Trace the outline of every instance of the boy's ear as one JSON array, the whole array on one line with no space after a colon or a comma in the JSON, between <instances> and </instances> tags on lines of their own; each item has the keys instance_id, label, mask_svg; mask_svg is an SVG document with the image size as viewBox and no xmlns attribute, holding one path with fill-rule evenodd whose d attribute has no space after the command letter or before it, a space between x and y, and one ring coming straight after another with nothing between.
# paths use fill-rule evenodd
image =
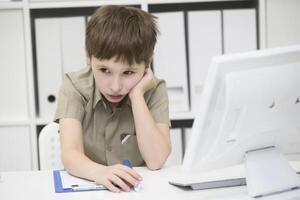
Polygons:
<instances>
[{"instance_id":1,"label":"boy's ear","mask_svg":"<svg viewBox=\"0 0 300 200\"><path fill-rule=\"evenodd\" d=\"M86 59L87 62L87 66L91 66L91 58L87 56Z\"/></svg>"},{"instance_id":2,"label":"boy's ear","mask_svg":"<svg viewBox=\"0 0 300 200\"><path fill-rule=\"evenodd\" d=\"M87 50L85 52L86 54L86 58L87 66L90 66L91 64L91 58L88 54Z\"/></svg>"},{"instance_id":3,"label":"boy's ear","mask_svg":"<svg viewBox=\"0 0 300 200\"><path fill-rule=\"evenodd\" d=\"M150 68L153 61L153 55L152 55L149 60L149 63L147 63L146 68Z\"/></svg>"},{"instance_id":4,"label":"boy's ear","mask_svg":"<svg viewBox=\"0 0 300 200\"><path fill-rule=\"evenodd\" d=\"M153 61L153 53L149 60L149 64L150 66Z\"/></svg>"}]
</instances>

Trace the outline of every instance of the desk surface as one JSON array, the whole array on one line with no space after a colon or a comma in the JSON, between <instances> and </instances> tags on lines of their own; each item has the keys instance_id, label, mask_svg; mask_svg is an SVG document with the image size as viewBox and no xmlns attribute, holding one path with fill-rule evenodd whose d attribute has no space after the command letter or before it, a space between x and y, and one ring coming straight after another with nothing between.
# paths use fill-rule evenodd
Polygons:
<instances>
[{"instance_id":1,"label":"desk surface","mask_svg":"<svg viewBox=\"0 0 300 200\"><path fill-rule=\"evenodd\" d=\"M14 200L26 199L30 200L34 199L53 200L78 200L76 199L85 200L97 200L124 199L133 200L137 199L142 200L153 200L164 199L173 200L182 199L186 200L193 199L201 200L220 199L240 200L253 199L247 196L247 190L245 186L216 189L194 191L180 188L169 184L168 181L168 177L174 176L168 168L156 171L150 171L147 169L142 167L140 168L135 168L143 177L142 187L141 191L137 192L133 191L129 192L114 193L107 191L93 191L85 192L63 193L55 193L54 189L52 171L31 171L9 172L1 172L0 193L0 199L7 200L7 199ZM292 200L299 199L300 194L300 190L295 190L284 194L279 194L276 199L281 200L285 199ZM275 198L263 197L258 200L267 200Z\"/></svg>"}]
</instances>

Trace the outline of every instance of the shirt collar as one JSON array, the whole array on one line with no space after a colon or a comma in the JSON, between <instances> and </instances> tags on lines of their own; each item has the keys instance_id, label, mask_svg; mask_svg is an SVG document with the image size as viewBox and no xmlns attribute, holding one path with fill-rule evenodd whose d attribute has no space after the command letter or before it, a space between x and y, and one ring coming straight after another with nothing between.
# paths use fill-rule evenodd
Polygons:
<instances>
[{"instance_id":1,"label":"shirt collar","mask_svg":"<svg viewBox=\"0 0 300 200\"><path fill-rule=\"evenodd\" d=\"M131 102L129 96L127 95L124 100L124 101L127 105L131 107Z\"/></svg>"},{"instance_id":2,"label":"shirt collar","mask_svg":"<svg viewBox=\"0 0 300 200\"><path fill-rule=\"evenodd\" d=\"M103 100L103 98L99 90L95 87L94 88L94 95L93 104L93 108L95 108L99 101L102 101L105 107L107 106Z\"/></svg>"}]
</instances>

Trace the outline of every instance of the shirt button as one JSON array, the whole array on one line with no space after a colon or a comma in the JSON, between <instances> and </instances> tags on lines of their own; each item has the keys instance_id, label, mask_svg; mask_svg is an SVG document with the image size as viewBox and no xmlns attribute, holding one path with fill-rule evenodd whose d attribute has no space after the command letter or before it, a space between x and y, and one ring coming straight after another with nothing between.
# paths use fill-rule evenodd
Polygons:
<instances>
[{"instance_id":1,"label":"shirt button","mask_svg":"<svg viewBox=\"0 0 300 200\"><path fill-rule=\"evenodd\" d=\"M109 151L112 151L112 147L111 146L107 146L106 150L107 148L107 151L111 152Z\"/></svg>"}]
</instances>

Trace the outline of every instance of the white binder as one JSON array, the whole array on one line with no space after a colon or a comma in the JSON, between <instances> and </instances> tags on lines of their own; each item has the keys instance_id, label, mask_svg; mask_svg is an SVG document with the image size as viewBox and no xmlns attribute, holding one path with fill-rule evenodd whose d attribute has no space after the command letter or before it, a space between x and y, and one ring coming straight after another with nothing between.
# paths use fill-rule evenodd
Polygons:
<instances>
[{"instance_id":1,"label":"white binder","mask_svg":"<svg viewBox=\"0 0 300 200\"><path fill-rule=\"evenodd\" d=\"M191 100L191 110L195 112L198 110L197 108L200 103L201 94L208 69L209 68L211 59L213 56L222 54L222 46L221 13L220 11L191 11L188 13L189 51L190 78Z\"/></svg>"},{"instance_id":2,"label":"white binder","mask_svg":"<svg viewBox=\"0 0 300 200\"><path fill-rule=\"evenodd\" d=\"M160 31L160 35L158 37L158 41L154 53L154 57L153 62L155 75L166 80L169 98L170 108L170 112L188 111L189 108L188 101L187 75L185 42L184 19L183 12L174 12L170 13L159 13L155 14L158 18L158 26Z\"/></svg>"},{"instance_id":3,"label":"white binder","mask_svg":"<svg viewBox=\"0 0 300 200\"><path fill-rule=\"evenodd\" d=\"M167 166L180 165L182 162L183 151L182 146L182 130L180 129L171 129L170 132L170 136L172 147L172 151L167 160L165 164L165 166Z\"/></svg>"},{"instance_id":4,"label":"white binder","mask_svg":"<svg viewBox=\"0 0 300 200\"><path fill-rule=\"evenodd\" d=\"M0 34L0 67L0 76L1 82L0 89L1 93L0 106L0 121L15 120L17 119L24 120L28 119L29 115L28 110L28 102L26 76L26 70L25 49L23 17L22 11L18 10L1 10L0 15L0 25L1 29Z\"/></svg>"},{"instance_id":5,"label":"white binder","mask_svg":"<svg viewBox=\"0 0 300 200\"><path fill-rule=\"evenodd\" d=\"M265 40L266 46L268 48L300 44L300 20L299 22L300 14L300 5L298 0L289 1L273 0L267 2L264 13L266 14L265 19L260 18L266 24L265 29L266 27L265 34L263 36Z\"/></svg>"},{"instance_id":6,"label":"white binder","mask_svg":"<svg viewBox=\"0 0 300 200\"><path fill-rule=\"evenodd\" d=\"M37 71L38 80L39 110L39 117L45 119L52 119L53 116L56 109L58 92L62 81L63 74L68 71L73 71L85 66L84 34L85 28L85 17L72 17L70 18L43 18L35 20L36 36Z\"/></svg>"},{"instance_id":7,"label":"white binder","mask_svg":"<svg viewBox=\"0 0 300 200\"><path fill-rule=\"evenodd\" d=\"M61 19L61 35L63 62L63 70L65 73L71 71L76 71L85 66L86 66L85 42L85 17L73 17L71 18L67 18Z\"/></svg>"},{"instance_id":8,"label":"white binder","mask_svg":"<svg viewBox=\"0 0 300 200\"><path fill-rule=\"evenodd\" d=\"M49 118L54 115L54 112L56 108L56 100L59 87L61 83L62 77L62 63L60 37L60 24L58 18L48 18L44 19L35 19L36 41L36 48L37 70L38 87L39 103L39 118Z\"/></svg>"},{"instance_id":9,"label":"white binder","mask_svg":"<svg viewBox=\"0 0 300 200\"><path fill-rule=\"evenodd\" d=\"M224 54L229 53L242 52L246 51L255 50L257 45L256 30L256 14L255 9L245 9L241 10L223 10L224 36Z\"/></svg>"}]
</instances>

